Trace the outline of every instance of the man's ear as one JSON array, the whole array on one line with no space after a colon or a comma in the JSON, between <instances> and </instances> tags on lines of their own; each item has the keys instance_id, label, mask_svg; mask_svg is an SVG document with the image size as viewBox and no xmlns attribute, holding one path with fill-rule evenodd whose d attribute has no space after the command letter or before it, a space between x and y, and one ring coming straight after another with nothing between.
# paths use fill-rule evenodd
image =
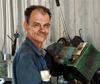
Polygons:
<instances>
[{"instance_id":1,"label":"man's ear","mask_svg":"<svg viewBox=\"0 0 100 84\"><path fill-rule=\"evenodd\" d=\"M27 31L28 25L26 21L23 22L23 26L25 30L26 31Z\"/></svg>"}]
</instances>

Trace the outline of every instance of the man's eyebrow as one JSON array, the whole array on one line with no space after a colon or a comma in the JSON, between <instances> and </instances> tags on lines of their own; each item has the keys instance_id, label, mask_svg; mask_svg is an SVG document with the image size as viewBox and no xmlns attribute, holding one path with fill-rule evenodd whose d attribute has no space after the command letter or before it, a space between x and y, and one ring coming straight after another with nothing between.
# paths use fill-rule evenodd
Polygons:
<instances>
[{"instance_id":1,"label":"man's eyebrow","mask_svg":"<svg viewBox=\"0 0 100 84\"><path fill-rule=\"evenodd\" d=\"M36 23L41 24L38 22L32 22L32 24Z\"/></svg>"},{"instance_id":2,"label":"man's eyebrow","mask_svg":"<svg viewBox=\"0 0 100 84\"><path fill-rule=\"evenodd\" d=\"M36 23L41 24L38 22L33 22L32 24ZM49 24L50 26L50 23L46 23L43 25Z\"/></svg>"},{"instance_id":3,"label":"man's eyebrow","mask_svg":"<svg viewBox=\"0 0 100 84\"><path fill-rule=\"evenodd\" d=\"M43 25L49 24L50 26L50 23L47 23Z\"/></svg>"}]
</instances>

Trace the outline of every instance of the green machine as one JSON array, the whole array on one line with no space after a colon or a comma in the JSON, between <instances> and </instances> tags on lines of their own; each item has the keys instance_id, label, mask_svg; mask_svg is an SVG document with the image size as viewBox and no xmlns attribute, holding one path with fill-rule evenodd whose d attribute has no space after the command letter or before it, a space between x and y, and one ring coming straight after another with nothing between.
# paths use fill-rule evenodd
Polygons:
<instances>
[{"instance_id":1,"label":"green machine","mask_svg":"<svg viewBox=\"0 0 100 84\"><path fill-rule=\"evenodd\" d=\"M68 46L64 46L59 53L60 54L58 54L54 56L52 54L54 63L56 63L59 68L60 66L60 68L56 70L56 71L60 69L62 70L59 72L63 72L63 76L65 80L71 81L75 79L81 81L87 81L87 82L91 81L91 80L96 72L100 65L100 52L90 43L85 42L81 42L78 46L78 47L69 46L68 48ZM82 84L86 84L88 83L84 83ZM51 51L53 48L52 46L52 48ZM50 53L53 51L49 52Z\"/></svg>"},{"instance_id":2,"label":"green machine","mask_svg":"<svg viewBox=\"0 0 100 84\"><path fill-rule=\"evenodd\" d=\"M81 42L77 48L73 47L63 47L63 48L60 53L56 56L54 57L54 61L59 65L65 66L64 67L64 73L65 71L64 77L66 80L70 80L74 79L81 80L91 81L92 78L99 67L100 65L100 52L90 43L82 42L82 44Z\"/></svg>"}]
</instances>

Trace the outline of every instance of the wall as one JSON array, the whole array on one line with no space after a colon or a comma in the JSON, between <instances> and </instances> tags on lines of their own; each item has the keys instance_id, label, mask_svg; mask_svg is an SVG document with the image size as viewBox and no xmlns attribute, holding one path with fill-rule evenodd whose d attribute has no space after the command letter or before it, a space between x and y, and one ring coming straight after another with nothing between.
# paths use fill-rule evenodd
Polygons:
<instances>
[{"instance_id":1,"label":"wall","mask_svg":"<svg viewBox=\"0 0 100 84\"><path fill-rule=\"evenodd\" d=\"M11 47L13 43L8 37L7 35L9 35L14 41L14 34L16 31L18 32L20 36L18 39L17 44L17 49L22 40L24 40L25 36L25 32L23 28L24 14L24 12L25 8L31 5L38 5L36 4L42 5L47 7L51 10L52 14L51 24L50 29L49 35L46 41L44 42L43 47L51 43L56 41L61 37L64 35L64 30L61 15L62 13L64 19L67 31L71 39L73 39L75 35L80 35L79 32L80 29L82 29L81 34L82 39L87 42L92 43L100 52L100 9L99 11L100 5L99 6L100 0L59 0L61 6L59 7L56 6L55 0L0 0L0 12L1 10L0 17L0 31L1 29L0 36L0 51L7 54L11 54ZM59 10L63 12L61 13L60 15Z\"/></svg>"},{"instance_id":2,"label":"wall","mask_svg":"<svg viewBox=\"0 0 100 84\"><path fill-rule=\"evenodd\" d=\"M17 43L17 48L22 40L23 40L25 36L25 32L23 28L24 14L24 12L25 8L33 4L36 5L38 4L41 5L48 7L51 10L52 14L51 24L50 31L49 35L47 39L44 43L43 46L44 46L52 42L56 41L65 34L63 32L64 30L61 15L62 13L64 19L67 31L71 38L72 40L75 35L79 35L79 30L82 29L81 34L81 36L84 41L92 43L100 52L99 42L100 42L99 36L100 30L99 25L100 27L100 13L99 6L100 0L59 0L60 2L60 8L56 6L55 0L0 0L0 12L1 10L0 17L0 22L1 28L0 26L1 31L0 36L0 51L4 52L5 53L11 53L11 45L14 43L8 38L7 34L8 35L14 40L14 34L16 31L18 32L20 36ZM59 10L63 12L60 14Z\"/></svg>"}]
</instances>

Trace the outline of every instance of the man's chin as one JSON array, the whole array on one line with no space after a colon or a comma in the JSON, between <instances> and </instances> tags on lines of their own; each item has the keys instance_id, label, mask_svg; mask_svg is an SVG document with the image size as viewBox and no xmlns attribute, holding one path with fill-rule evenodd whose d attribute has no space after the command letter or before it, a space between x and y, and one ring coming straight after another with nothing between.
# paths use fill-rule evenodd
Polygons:
<instances>
[{"instance_id":1,"label":"man's chin","mask_svg":"<svg viewBox=\"0 0 100 84\"><path fill-rule=\"evenodd\" d=\"M46 38L38 38L39 42L44 42Z\"/></svg>"},{"instance_id":2,"label":"man's chin","mask_svg":"<svg viewBox=\"0 0 100 84\"><path fill-rule=\"evenodd\" d=\"M40 39L37 41L43 43L45 40L46 39Z\"/></svg>"}]
</instances>

